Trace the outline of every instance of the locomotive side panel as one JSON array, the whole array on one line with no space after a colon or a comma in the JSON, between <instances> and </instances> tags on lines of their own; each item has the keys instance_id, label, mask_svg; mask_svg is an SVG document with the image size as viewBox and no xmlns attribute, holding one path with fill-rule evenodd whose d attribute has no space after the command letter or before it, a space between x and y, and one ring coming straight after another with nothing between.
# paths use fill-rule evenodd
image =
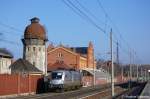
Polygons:
<instances>
[{"instance_id":1,"label":"locomotive side panel","mask_svg":"<svg viewBox=\"0 0 150 99\"><path fill-rule=\"evenodd\" d=\"M56 88L63 89L72 89L81 87L82 83L81 85L81 73L77 71L62 70L55 70L57 71L53 71L51 74L51 80L49 82L49 88L58 89Z\"/></svg>"}]
</instances>

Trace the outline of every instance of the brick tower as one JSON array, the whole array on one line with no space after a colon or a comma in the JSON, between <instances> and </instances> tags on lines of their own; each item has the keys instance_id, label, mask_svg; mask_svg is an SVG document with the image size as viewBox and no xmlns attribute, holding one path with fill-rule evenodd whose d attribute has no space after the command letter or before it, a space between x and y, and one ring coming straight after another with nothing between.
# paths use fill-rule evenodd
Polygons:
<instances>
[{"instance_id":1,"label":"brick tower","mask_svg":"<svg viewBox=\"0 0 150 99\"><path fill-rule=\"evenodd\" d=\"M94 66L94 50L92 42L89 42L88 50L87 57L87 64L88 68L93 68Z\"/></svg>"}]
</instances>

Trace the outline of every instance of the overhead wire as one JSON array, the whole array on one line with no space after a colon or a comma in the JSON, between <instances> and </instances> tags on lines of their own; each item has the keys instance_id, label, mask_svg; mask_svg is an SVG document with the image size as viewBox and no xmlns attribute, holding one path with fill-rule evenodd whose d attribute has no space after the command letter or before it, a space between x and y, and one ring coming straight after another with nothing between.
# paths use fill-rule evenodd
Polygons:
<instances>
[{"instance_id":1,"label":"overhead wire","mask_svg":"<svg viewBox=\"0 0 150 99\"><path fill-rule=\"evenodd\" d=\"M81 9L76 6L75 6L75 4L73 4L73 2L71 2L70 0L67 0L65 1L65 0L62 0L64 4L67 5L69 8L71 8L71 11L73 9L74 13L76 11L77 12L78 11L80 13L79 16L81 16L81 15L84 16L87 19L88 22L90 22L95 27L108 36L107 37L110 35L106 34L106 31L103 29L91 19L86 13L84 13L84 11L82 11ZM79 3L79 1L76 1L81 6L82 9L84 9L87 13L91 14L90 11L84 7L81 3ZM117 41L114 41L114 43L117 43ZM93 14L92 15L94 17ZM75 13L78 14L78 13ZM66 2L66 1L68 1ZM67 3L67 2L69 2ZM75 10L75 9L77 9ZM70 4L70 5L69 5ZM74 8L74 9L73 8Z\"/></svg>"},{"instance_id":2,"label":"overhead wire","mask_svg":"<svg viewBox=\"0 0 150 99\"><path fill-rule=\"evenodd\" d=\"M10 29L18 32L23 32L21 30L15 27L5 24L1 22L0 23L1 27L2 26Z\"/></svg>"},{"instance_id":3,"label":"overhead wire","mask_svg":"<svg viewBox=\"0 0 150 99\"><path fill-rule=\"evenodd\" d=\"M0 36L4 36L4 34L8 34L12 35L16 34L14 35L18 36L18 33L19 31L16 30L15 28L10 28L9 26L9 29L14 30L15 29L15 31L17 31L17 32L14 33L10 32L12 33L4 31L0 31ZM4 37L0 37L0 41L4 42L5 43L16 45L20 45L19 46L21 45L17 42L12 41L4 39ZM4 26L7 27L9 25L5 26L7 25ZM0 23L0 25L1 25L1 24Z\"/></svg>"},{"instance_id":4,"label":"overhead wire","mask_svg":"<svg viewBox=\"0 0 150 99\"><path fill-rule=\"evenodd\" d=\"M92 17L97 21L105 25L105 22L104 22L100 20L89 10L77 0L74 1L88 14Z\"/></svg>"},{"instance_id":5,"label":"overhead wire","mask_svg":"<svg viewBox=\"0 0 150 99\"><path fill-rule=\"evenodd\" d=\"M95 17L96 16L89 11L91 10L89 10L85 7L77 0L75 0L76 2L80 7L79 9L78 6L77 6L72 2L69 0L65 0L67 1L63 0L63 3L68 6L72 10L81 17L84 18L82 17L86 18L86 22L87 21L97 28L101 31L106 34L106 30L101 28L96 22L94 22L92 18L88 16L89 15L92 16L95 20L99 20ZM106 12L101 3L99 0L97 0L99 5L102 9L105 15L106 19L108 18L109 20L113 25L115 27L117 31L119 31L118 28L117 27L113 22L109 16ZM121 41L123 40L126 44L129 49L131 49L131 47L129 45L120 33L121 32L119 32L119 36ZM119 47L127 54L129 54L129 51L125 50L121 45L119 42ZM118 42L119 39L118 38L114 33L115 38L118 39L117 41L115 40L113 40L113 43L117 44ZM82 9L83 10L80 9L81 7ZM88 13L88 15L86 14ZM106 23L105 24L106 26ZM108 34L107 35L108 37Z\"/></svg>"},{"instance_id":6,"label":"overhead wire","mask_svg":"<svg viewBox=\"0 0 150 99\"><path fill-rule=\"evenodd\" d=\"M126 44L128 48L134 52L134 49L130 47L130 46L124 38L120 32L118 28L114 23L107 13L102 5L103 4L99 1L101 0L97 0L99 6L102 10L106 17L107 17L114 27L119 35L120 41L122 41ZM123 49L121 45L120 44L119 42L119 46L122 50ZM125 51L124 49L125 52L129 54L129 51ZM118 38L114 33L114 35L118 40Z\"/></svg>"},{"instance_id":7,"label":"overhead wire","mask_svg":"<svg viewBox=\"0 0 150 99\"><path fill-rule=\"evenodd\" d=\"M14 44L19 46L21 45L17 42L12 41L4 39L1 39L0 37L0 41L2 41L6 43L13 44L14 46Z\"/></svg>"},{"instance_id":8,"label":"overhead wire","mask_svg":"<svg viewBox=\"0 0 150 99\"><path fill-rule=\"evenodd\" d=\"M68 4L70 4L75 10L76 8L76 12L77 11L84 16L85 19L94 26L101 31L105 33L105 30L103 29L97 24L85 13L81 10L69 0L67 0ZM66 5L66 3L64 3L65 0L62 0L64 4ZM69 5L67 5L67 6L68 6ZM79 14L79 16L80 16L80 15Z\"/></svg>"},{"instance_id":9,"label":"overhead wire","mask_svg":"<svg viewBox=\"0 0 150 99\"><path fill-rule=\"evenodd\" d=\"M20 34L22 31L21 30L15 27L5 24L4 23L0 21L0 26L2 26L13 31L15 31L15 32L1 31L0 32L1 35L9 34L12 35L21 36L17 34ZM18 43L13 41L7 40L3 38L0 38L0 41L10 44L21 45Z\"/></svg>"}]
</instances>

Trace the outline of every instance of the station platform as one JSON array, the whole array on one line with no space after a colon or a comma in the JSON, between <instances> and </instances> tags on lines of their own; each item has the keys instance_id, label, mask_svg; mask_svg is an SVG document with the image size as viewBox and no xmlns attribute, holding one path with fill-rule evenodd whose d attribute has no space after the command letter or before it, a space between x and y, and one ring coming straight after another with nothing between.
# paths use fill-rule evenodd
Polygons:
<instances>
[{"instance_id":1,"label":"station platform","mask_svg":"<svg viewBox=\"0 0 150 99\"><path fill-rule=\"evenodd\" d=\"M140 97L137 99L150 99L150 81L148 82L147 83L144 88L142 92L141 93Z\"/></svg>"}]
</instances>

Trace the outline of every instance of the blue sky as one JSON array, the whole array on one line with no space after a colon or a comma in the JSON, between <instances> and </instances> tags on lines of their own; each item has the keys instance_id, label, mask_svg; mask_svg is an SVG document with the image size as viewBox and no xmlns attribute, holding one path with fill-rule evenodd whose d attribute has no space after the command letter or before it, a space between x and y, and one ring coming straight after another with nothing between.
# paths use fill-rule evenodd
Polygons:
<instances>
[{"instance_id":1,"label":"blue sky","mask_svg":"<svg viewBox=\"0 0 150 99\"><path fill-rule=\"evenodd\" d=\"M109 39L108 35L112 26L115 41L119 40L118 41L122 47L120 50L120 58L121 62L125 63L129 63L129 54L125 51L129 49L125 42L127 42L130 46L136 52L137 56L135 56L134 61L136 63L150 63L150 49L149 45L150 39L149 40L150 34L150 27L149 29L150 23L150 0L99 0L103 6L103 7L111 19L118 29L116 29L112 23L105 16L102 9L98 4L97 0L78 0L81 4L87 8L97 19L95 20L90 16L98 25L106 31L106 35L101 31L96 28L84 19L79 16L75 13L62 2L62 0L1 0L0 3L0 33L3 33L3 35L0 35L0 39L4 39L6 40L15 42L14 44L6 42L0 41L0 47L4 47L10 50L14 55L16 59L22 56L22 50L23 46L21 40L21 38L24 32L25 27L31 22L28 20L35 16L39 17L41 21L39 22L47 28L48 32L49 42L53 42L56 45L63 43L64 45L75 46L87 46L89 41L93 42L95 49L95 56L99 58L108 59L110 55L106 54L109 50ZM7 25L14 27L18 30L10 28L9 29ZM79 7L75 1L76 0L70 0L75 4ZM120 38L119 33L121 34L125 41ZM114 43L114 50L116 49L116 45ZM6 25L1 25L5 23ZM116 54L116 51L113 52ZM105 28L105 24L107 24L106 26ZM119 28L119 32L118 31Z\"/></svg>"}]
</instances>

